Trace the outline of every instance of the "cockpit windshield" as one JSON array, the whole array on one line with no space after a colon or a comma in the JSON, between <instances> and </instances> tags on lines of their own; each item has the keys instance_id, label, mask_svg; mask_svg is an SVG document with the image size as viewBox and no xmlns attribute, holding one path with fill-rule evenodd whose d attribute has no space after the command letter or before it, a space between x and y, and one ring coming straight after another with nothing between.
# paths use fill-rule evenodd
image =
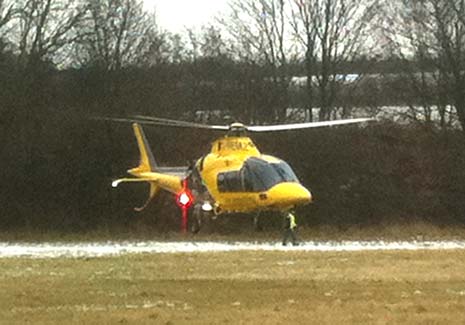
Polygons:
<instances>
[{"instance_id":1,"label":"cockpit windshield","mask_svg":"<svg viewBox=\"0 0 465 325\"><path fill-rule=\"evenodd\" d=\"M287 182L298 182L298 179L288 164L284 161L280 161L277 163L271 163L259 158L253 157L246 160L246 161L240 170L222 173L218 174L218 189L222 192L235 192L239 191L252 192L257 192L266 191L278 183Z\"/></svg>"},{"instance_id":2,"label":"cockpit windshield","mask_svg":"<svg viewBox=\"0 0 465 325\"><path fill-rule=\"evenodd\" d=\"M288 164L283 161L276 163L270 163L261 159L255 158L249 158L244 164L241 170L242 171L246 190L255 192L267 190L277 184L283 182L298 182L297 178Z\"/></svg>"}]
</instances>

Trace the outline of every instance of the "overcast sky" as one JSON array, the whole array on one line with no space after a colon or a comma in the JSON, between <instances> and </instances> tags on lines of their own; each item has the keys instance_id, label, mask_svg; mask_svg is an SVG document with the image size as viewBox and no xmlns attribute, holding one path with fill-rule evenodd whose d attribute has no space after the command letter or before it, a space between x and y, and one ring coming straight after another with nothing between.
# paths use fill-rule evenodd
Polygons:
<instances>
[{"instance_id":1,"label":"overcast sky","mask_svg":"<svg viewBox=\"0 0 465 325\"><path fill-rule=\"evenodd\" d=\"M219 13L225 11L227 7L227 0L143 0L147 9L152 11L155 7L159 26L172 32L183 32L185 28L198 27L213 21L213 17Z\"/></svg>"}]
</instances>

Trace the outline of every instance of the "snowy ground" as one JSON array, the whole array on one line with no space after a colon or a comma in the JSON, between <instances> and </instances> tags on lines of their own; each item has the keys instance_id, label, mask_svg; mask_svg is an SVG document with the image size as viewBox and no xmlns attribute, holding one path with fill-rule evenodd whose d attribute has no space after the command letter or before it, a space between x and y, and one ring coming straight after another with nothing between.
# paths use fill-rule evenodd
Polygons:
<instances>
[{"instance_id":1,"label":"snowy ground","mask_svg":"<svg viewBox=\"0 0 465 325\"><path fill-rule=\"evenodd\" d=\"M0 258L17 257L46 258L69 257L89 257L112 256L134 253L150 253L154 254L163 253L219 252L251 250L274 251L294 250L299 251L356 251L379 250L418 250L427 249L431 250L452 249L465 249L465 241L407 241L399 242L365 241L317 242L311 241L303 242L298 246L283 246L279 243L227 242L172 242L142 241L138 242L122 241L120 242L65 243L10 243L6 242L0 243Z\"/></svg>"}]
</instances>

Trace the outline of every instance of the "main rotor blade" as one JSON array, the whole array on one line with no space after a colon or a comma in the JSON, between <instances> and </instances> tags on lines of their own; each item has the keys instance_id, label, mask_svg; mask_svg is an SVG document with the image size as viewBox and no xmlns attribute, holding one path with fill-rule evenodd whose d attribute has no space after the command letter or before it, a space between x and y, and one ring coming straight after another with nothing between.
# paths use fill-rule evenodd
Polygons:
<instances>
[{"instance_id":1,"label":"main rotor blade","mask_svg":"<svg viewBox=\"0 0 465 325\"><path fill-rule=\"evenodd\" d=\"M138 115L133 118L127 118L97 117L93 119L102 120L119 122L130 123L137 123L149 125L153 125L171 127L195 128L202 129L219 130L226 131L230 128L228 126L214 125L208 125L183 121L173 120L162 118L156 118L145 116Z\"/></svg>"},{"instance_id":2,"label":"main rotor blade","mask_svg":"<svg viewBox=\"0 0 465 325\"><path fill-rule=\"evenodd\" d=\"M314 122L300 123L290 124L272 125L252 126L248 126L247 130L251 132L261 132L280 131L302 129L307 128L311 128L340 125L365 122L373 120L372 118L357 118L353 119L348 119L328 121Z\"/></svg>"},{"instance_id":3,"label":"main rotor blade","mask_svg":"<svg viewBox=\"0 0 465 325\"><path fill-rule=\"evenodd\" d=\"M153 117L140 115L134 115L136 120L141 123L153 124L165 126L179 127L196 128L206 129L219 130L228 130L230 126L218 125L210 125L184 121L168 119L164 118Z\"/></svg>"}]
</instances>

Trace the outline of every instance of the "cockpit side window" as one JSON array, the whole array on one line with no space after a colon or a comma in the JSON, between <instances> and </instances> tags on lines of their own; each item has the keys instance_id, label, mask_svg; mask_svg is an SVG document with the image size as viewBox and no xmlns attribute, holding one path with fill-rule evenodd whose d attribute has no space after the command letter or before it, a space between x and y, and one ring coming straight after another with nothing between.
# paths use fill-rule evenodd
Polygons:
<instances>
[{"instance_id":1,"label":"cockpit side window","mask_svg":"<svg viewBox=\"0 0 465 325\"><path fill-rule=\"evenodd\" d=\"M241 176L240 171L232 171L228 172L225 172L218 174L217 181L218 190L221 192L237 192L244 191Z\"/></svg>"}]
</instances>

